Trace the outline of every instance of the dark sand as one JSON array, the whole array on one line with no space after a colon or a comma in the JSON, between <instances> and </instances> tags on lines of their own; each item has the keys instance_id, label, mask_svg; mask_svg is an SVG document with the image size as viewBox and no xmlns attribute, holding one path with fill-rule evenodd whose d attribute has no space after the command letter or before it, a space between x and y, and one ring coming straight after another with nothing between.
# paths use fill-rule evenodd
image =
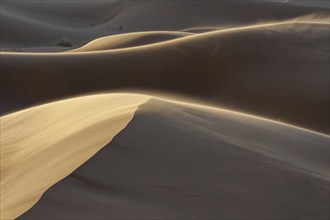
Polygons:
<instances>
[{"instance_id":1,"label":"dark sand","mask_svg":"<svg viewBox=\"0 0 330 220\"><path fill-rule=\"evenodd\" d=\"M207 108L209 104L264 117L329 134L330 119L329 78L330 67L329 18L329 6L315 1L311 7L309 2L295 0L285 3L264 0L182 1L43 1L1 1L0 15L1 107L1 165L1 185L5 186L1 196L1 216L16 217L29 210L17 219L49 220L89 219L200 219L282 219L329 219L329 136L285 124L232 112ZM93 98L77 110L68 99L67 107L49 108L38 107L22 112L15 112L25 108L74 96L117 91L162 96L170 95L174 100L184 97L195 103L202 103L204 107L169 103L155 98L140 107L130 124L110 143L89 160L94 153L87 154L88 144L101 148L116 134L126 108L132 104L129 97L108 102ZM62 37L68 38L73 47L55 47ZM62 180L49 189L39 202L35 203L43 192L62 178ZM282 24L269 25L274 21ZM79 168L67 176L81 164Z\"/></svg>"},{"instance_id":2,"label":"dark sand","mask_svg":"<svg viewBox=\"0 0 330 220\"><path fill-rule=\"evenodd\" d=\"M35 206L18 219L153 219L329 219L329 137L276 123L227 112L216 112L211 110L188 107L153 100L141 106L131 123L107 146L70 175L49 189Z\"/></svg>"},{"instance_id":3,"label":"dark sand","mask_svg":"<svg viewBox=\"0 0 330 220\"><path fill-rule=\"evenodd\" d=\"M9 50L28 47L45 47L54 46L61 37L66 37L72 40L74 46L80 46L87 42L103 36L131 32L144 31L179 30L194 27L217 26L232 26L251 24L251 23L294 18L315 13L323 13L328 14L327 8L317 8L298 5L285 4L262 0L222 1L140 1L41 1L1 1L1 16L0 29L6 31L1 31L0 36L1 50ZM119 30L121 24L125 29Z\"/></svg>"},{"instance_id":4,"label":"dark sand","mask_svg":"<svg viewBox=\"0 0 330 220\"><path fill-rule=\"evenodd\" d=\"M78 54L1 54L1 104L2 115L8 113L40 103L64 98L70 96L89 93L121 90L150 92L173 93L199 99L217 105L294 124L325 133L329 132L329 26L324 24L285 24L276 26L225 32L214 32L148 46L101 52Z\"/></svg>"}]
</instances>

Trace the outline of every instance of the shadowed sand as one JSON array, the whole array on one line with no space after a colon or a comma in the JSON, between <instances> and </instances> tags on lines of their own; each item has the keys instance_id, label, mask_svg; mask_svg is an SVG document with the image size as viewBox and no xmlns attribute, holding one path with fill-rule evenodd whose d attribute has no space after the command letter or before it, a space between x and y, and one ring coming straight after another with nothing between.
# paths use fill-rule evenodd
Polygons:
<instances>
[{"instance_id":1,"label":"shadowed sand","mask_svg":"<svg viewBox=\"0 0 330 220\"><path fill-rule=\"evenodd\" d=\"M283 4L274 2L257 0L255 1L239 1L238 5L236 1L138 1L49 1L1 1L1 30L7 30L0 33L2 50L6 50L21 49L35 47L48 47L55 44L62 37L66 37L70 38L75 46L79 46L87 42L103 36L111 35L121 33L141 31L176 31L187 28L203 27L210 25L214 26L243 25L268 21L294 18L308 14L319 13L329 14L327 9L325 9ZM119 29L120 25L124 26L122 30ZM37 52L41 49L35 49Z\"/></svg>"},{"instance_id":2,"label":"shadowed sand","mask_svg":"<svg viewBox=\"0 0 330 220\"><path fill-rule=\"evenodd\" d=\"M116 90L164 92L175 93L199 99L213 104L217 104L229 108L287 122L325 133L329 133L329 25L322 20L320 22L314 21L291 21L242 27L186 36L181 38L158 43L121 49L100 51L64 53L1 53L2 69L1 77L4 82L1 87L2 97L1 114L10 112L46 101L50 101L69 96L90 92ZM95 41L90 44L91 49L96 43L98 51L104 44L105 50L110 40L121 36L114 36L109 38L105 38L100 42ZM140 39L132 34L124 34L123 39L128 35L133 42Z\"/></svg>"},{"instance_id":3,"label":"shadowed sand","mask_svg":"<svg viewBox=\"0 0 330 220\"><path fill-rule=\"evenodd\" d=\"M73 173L49 189L32 209L22 215L19 219L75 219L79 218L96 219L249 219L324 219L329 217L328 209L329 205L329 136L255 117L234 112L170 100L159 99L154 97L140 106L128 126L107 145ZM102 135L111 137L111 131L102 129Z\"/></svg>"},{"instance_id":4,"label":"shadowed sand","mask_svg":"<svg viewBox=\"0 0 330 220\"><path fill-rule=\"evenodd\" d=\"M323 3L309 8L303 1L293 1L289 4L264 0L234 1L65 1L38 0L34 1L1 1L0 33L1 79L1 116L1 161L1 186L0 219L62 220L75 219L255 219L329 219L329 136L317 132L329 133L330 108L329 91L329 7ZM84 96L67 100L71 96L99 93L107 91L125 91L132 94L122 93ZM222 109L228 108L285 122L281 123L263 118ZM73 47L55 46L64 36ZM154 94L165 94L172 99L161 98ZM181 96L194 101L182 102ZM217 105L223 108L210 108L208 104Z\"/></svg>"},{"instance_id":5,"label":"shadowed sand","mask_svg":"<svg viewBox=\"0 0 330 220\"><path fill-rule=\"evenodd\" d=\"M1 215L1 219L14 219L32 207L46 190L55 183L69 174L91 157L114 137L119 132L123 129L132 118L134 113L138 106L148 100L148 96L136 95L113 94L115 95L103 95L89 96L62 101L36 107L1 117Z\"/></svg>"}]
</instances>

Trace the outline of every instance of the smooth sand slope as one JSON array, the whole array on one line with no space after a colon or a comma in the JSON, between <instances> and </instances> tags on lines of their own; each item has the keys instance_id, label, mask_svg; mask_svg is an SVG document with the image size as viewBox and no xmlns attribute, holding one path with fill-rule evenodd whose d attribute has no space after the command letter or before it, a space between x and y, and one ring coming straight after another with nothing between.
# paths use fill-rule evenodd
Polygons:
<instances>
[{"instance_id":1,"label":"smooth sand slope","mask_svg":"<svg viewBox=\"0 0 330 220\"><path fill-rule=\"evenodd\" d=\"M43 193L52 185L69 174L90 158L105 145L128 124L137 108L141 104L148 100L148 96L136 95L115 94L113 95L103 95L89 96L62 101L40 106L11 114L1 118L1 219L14 219L32 207L40 198Z\"/></svg>"},{"instance_id":2,"label":"smooth sand slope","mask_svg":"<svg viewBox=\"0 0 330 220\"><path fill-rule=\"evenodd\" d=\"M183 32L167 31L154 31L152 32L140 32L114 35L101 38L95 40L77 49L72 50L68 51L69 53L76 52L84 52L103 51L116 49L120 49L147 45L167 41L183 37L192 35L192 33Z\"/></svg>"},{"instance_id":3,"label":"smooth sand slope","mask_svg":"<svg viewBox=\"0 0 330 220\"><path fill-rule=\"evenodd\" d=\"M242 25L273 20L294 18L308 14L317 13L322 13L329 14L327 9L285 4L261 0L250 1L155 1L48 1L1 1L1 17L0 28L7 31L1 31L1 50L11 51L16 48L24 51L27 47L30 52L33 47L51 47L55 45L61 37L66 37L72 40L75 47L100 37L114 34L141 31L168 31L179 30L193 27ZM118 29L122 24L123 30ZM40 49L36 48L35 51L40 51Z\"/></svg>"},{"instance_id":4,"label":"smooth sand slope","mask_svg":"<svg viewBox=\"0 0 330 220\"><path fill-rule=\"evenodd\" d=\"M49 189L32 209L22 215L19 219L154 219L327 219L329 215L329 136L316 133L267 120L220 109L215 109L183 103L152 98L147 102L141 105L129 125L106 146L70 175ZM104 137L113 137L112 131L103 126L98 135ZM86 134L77 134L75 139L88 140ZM80 143L74 143L69 146L81 149ZM73 160L79 155L75 154L69 157ZM35 118L26 118L32 123ZM66 102L78 101L74 99Z\"/></svg>"},{"instance_id":5,"label":"smooth sand slope","mask_svg":"<svg viewBox=\"0 0 330 220\"><path fill-rule=\"evenodd\" d=\"M324 23L279 23L224 30L201 34L192 35L169 41L142 46L111 50L79 53L54 53L50 54L26 53L1 53L2 101L1 110L3 114L43 102L89 92L116 90L136 90L177 93L183 95L189 96L229 108L295 124L325 133L329 133L329 24L319 21L310 21ZM96 41L88 46L92 48L94 43L99 51L100 46ZM102 39L105 49L108 47L107 39ZM138 40L130 35L133 41Z\"/></svg>"}]
</instances>

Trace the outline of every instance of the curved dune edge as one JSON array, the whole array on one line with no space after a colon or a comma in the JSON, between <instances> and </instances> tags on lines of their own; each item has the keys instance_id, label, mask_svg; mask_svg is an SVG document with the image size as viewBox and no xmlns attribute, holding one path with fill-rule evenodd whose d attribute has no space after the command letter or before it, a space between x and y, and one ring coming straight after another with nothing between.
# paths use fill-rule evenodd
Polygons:
<instances>
[{"instance_id":1,"label":"curved dune edge","mask_svg":"<svg viewBox=\"0 0 330 220\"><path fill-rule=\"evenodd\" d=\"M192 35L192 33L185 32L171 31L152 31L148 32L140 32L112 35L104 37L98 38L94 40L79 48L63 52L65 53L99 51L100 51L129 48L134 47L148 45L157 43L164 42Z\"/></svg>"},{"instance_id":2,"label":"curved dune edge","mask_svg":"<svg viewBox=\"0 0 330 220\"><path fill-rule=\"evenodd\" d=\"M50 188L42 197L35 206L18 218L19 220L36 219L84 219L234 219L324 219L328 216L329 195L329 157L329 138L324 136L230 111L202 106L169 102L154 97L139 107L128 126L94 156L71 174Z\"/></svg>"},{"instance_id":3,"label":"curved dune edge","mask_svg":"<svg viewBox=\"0 0 330 220\"><path fill-rule=\"evenodd\" d=\"M328 134L316 131L306 128L283 122L274 120L256 115L251 114L229 109L219 107L201 103L194 102L186 99L185 100L175 99L171 97L160 96L154 97L156 96L151 96L150 99L158 100L170 103L184 106L210 112L216 112L227 113L235 115L240 116L254 120L263 121L263 122L272 123L279 125L296 129L306 132L315 134L321 136L326 137L330 137L330 135Z\"/></svg>"},{"instance_id":4,"label":"curved dune edge","mask_svg":"<svg viewBox=\"0 0 330 220\"><path fill-rule=\"evenodd\" d=\"M286 25L304 24L307 25L330 25L330 23L323 20L315 21L306 21L294 20L292 21L287 21L268 23L251 25L240 27L236 27L220 29L212 30L207 32L201 33L192 33L186 36L183 36L163 41L156 42L152 42L149 44L143 45L139 45L114 49L92 50L93 49L87 50L79 50L83 48L81 47L71 51L67 51L67 52L62 54L69 54L98 53L102 53L120 51L124 51L143 48L150 48L160 46L170 46L175 43L180 42L203 38L211 37L218 34L222 34L234 32L245 31L257 29L261 29L271 27L280 27ZM124 37L129 34L122 34L117 37ZM38 55L38 53L20 53L23 54L34 54ZM12 52L3 52L6 53L14 53ZM56 55L60 55L59 53L55 53ZM50 54L55 54L53 53L47 53ZM94 42L98 40L97 38ZM186 32L189 33L191 32Z\"/></svg>"},{"instance_id":5,"label":"curved dune edge","mask_svg":"<svg viewBox=\"0 0 330 220\"><path fill-rule=\"evenodd\" d=\"M110 49L102 49L102 44L99 40L103 41L103 43L108 44L106 37L99 38L94 40L87 44L88 46L88 50L85 50L86 45L70 51L60 52L1 52L0 50L0 54L26 55L45 56L43 55L54 56L63 56L81 54L90 54L107 53L119 51L128 51L136 49L147 48L151 48L159 46L172 46L174 43L187 41L197 39L211 37L215 35L236 32L267 28L274 27L274 28L279 27L286 25L294 25L298 24L307 25L330 25L328 18L317 19L299 18L293 20L272 22L236 27L227 28L201 33L191 33L186 36L182 36L177 38L165 40L165 41L154 42L144 45L135 45L127 47L122 48ZM129 35L139 34L137 33L129 33L125 34L121 34L113 36L110 36L110 39L117 38L133 38ZM98 45L96 50L93 50L93 44L96 42L101 45ZM156 33L158 32L142 32L142 36L148 34ZM169 31L168 34L172 32Z\"/></svg>"},{"instance_id":6,"label":"curved dune edge","mask_svg":"<svg viewBox=\"0 0 330 220\"><path fill-rule=\"evenodd\" d=\"M113 137L126 127L132 118L139 105L146 102L150 97L141 95L110 94L89 96L61 101L32 108L1 117L1 219L15 219L33 206L47 189L60 180L67 176L111 141Z\"/></svg>"},{"instance_id":7,"label":"curved dune edge","mask_svg":"<svg viewBox=\"0 0 330 220\"><path fill-rule=\"evenodd\" d=\"M93 95L65 100L35 107L1 117L1 219L15 219L32 207L40 198L45 191L53 185L70 174L81 165L89 159L113 139L113 137L123 130L132 119L138 107L153 99L209 111L219 111L246 118L255 119L269 123L275 123L287 127L292 127L306 132L329 137L316 132L259 117L233 111L197 104L176 99L134 94L117 94Z\"/></svg>"},{"instance_id":8,"label":"curved dune edge","mask_svg":"<svg viewBox=\"0 0 330 220\"><path fill-rule=\"evenodd\" d=\"M31 56L25 53L19 54L1 54L3 63L3 79L8 82L3 87L4 94L2 111L3 115L35 104L69 96L106 91L148 91L164 93L175 93L206 101L210 103L223 105L233 109L260 115L322 132L329 133L329 126L327 122L329 117L327 110L329 106L327 93L328 89L328 25L312 25L291 24L282 26L259 28L233 32L213 32L204 37L187 37L180 40L140 47L106 51L79 53L50 53L41 58L41 53L35 53ZM92 77L97 86L90 83L90 72L95 72ZM58 67L54 70L54 64ZM297 77L302 80L297 81Z\"/></svg>"}]
</instances>

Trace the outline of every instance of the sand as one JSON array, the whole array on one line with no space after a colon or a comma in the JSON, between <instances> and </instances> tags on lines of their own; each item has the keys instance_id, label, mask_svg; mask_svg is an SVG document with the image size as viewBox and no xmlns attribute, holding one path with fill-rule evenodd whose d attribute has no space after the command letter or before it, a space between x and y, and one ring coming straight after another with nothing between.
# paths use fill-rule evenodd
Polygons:
<instances>
[{"instance_id":1,"label":"sand","mask_svg":"<svg viewBox=\"0 0 330 220\"><path fill-rule=\"evenodd\" d=\"M136 46L120 49L75 53L1 53L2 67L2 79L6 82L2 86L2 115L11 112L37 104L70 96L95 92L112 91L176 93L228 108L287 122L325 133L329 133L329 63L329 24L321 21L294 21L236 28L186 36L181 38L142 46ZM134 42L140 40L129 35ZM107 48L108 42L106 38L103 43ZM89 45L92 47L97 41Z\"/></svg>"},{"instance_id":2,"label":"sand","mask_svg":"<svg viewBox=\"0 0 330 220\"><path fill-rule=\"evenodd\" d=\"M279 0L219 1L116 1L69 1L36 0L32 1L0 1L1 117L1 173L0 219L11 219L150 219L329 219L329 123L330 117L329 80L329 4L319 1ZM66 38L72 47L55 46L62 38Z\"/></svg>"},{"instance_id":3,"label":"sand","mask_svg":"<svg viewBox=\"0 0 330 220\"><path fill-rule=\"evenodd\" d=\"M1 117L1 219L14 219L32 207L40 198L45 191L59 180L67 176L92 156L105 145L129 123L139 105L147 101L148 97L140 95L136 95L114 94L115 95L107 95L89 96L62 101L36 107Z\"/></svg>"},{"instance_id":4,"label":"sand","mask_svg":"<svg viewBox=\"0 0 330 220\"><path fill-rule=\"evenodd\" d=\"M192 33L183 32L167 31L154 31L152 32L140 32L114 35L97 39L79 48L72 50L68 51L69 53L76 52L87 52L104 51L118 49L128 48L147 45L171 40L179 38L186 36L192 35Z\"/></svg>"},{"instance_id":5,"label":"sand","mask_svg":"<svg viewBox=\"0 0 330 220\"><path fill-rule=\"evenodd\" d=\"M47 219L51 216L56 219L204 219L324 219L329 218L329 157L329 136L323 135L299 128L235 112L168 100L164 100L154 97L147 102L141 105L129 125L98 153L67 177L49 189L35 206L18 219ZM107 136L107 130L102 130L103 135Z\"/></svg>"},{"instance_id":6,"label":"sand","mask_svg":"<svg viewBox=\"0 0 330 220\"><path fill-rule=\"evenodd\" d=\"M40 1L1 1L1 30L7 30L1 32L1 50L12 51L13 48L18 48L24 51L24 47L46 47L55 45L61 37L66 37L72 40L74 46L80 46L90 41L100 37L116 34L140 31L178 31L184 29L193 27L218 26L231 26L244 25L275 20L294 18L308 14L317 13L329 14L327 8L317 8L263 1L258 0L254 1L242 1L238 4L234 1L161 1L154 2L150 1L46 1ZM119 30L121 24L125 29Z\"/></svg>"},{"instance_id":7,"label":"sand","mask_svg":"<svg viewBox=\"0 0 330 220\"><path fill-rule=\"evenodd\" d=\"M82 2L68 1L5 1L1 3L1 29L6 31L1 31L1 50L10 50L13 48L19 49L27 47L44 47L55 46L58 41L63 37L67 37L72 41L74 45L82 45L86 42L99 37L123 32L115 28L113 29L109 27L108 22L120 12L122 7L122 3L116 2L99 1L95 2L87 1Z\"/></svg>"},{"instance_id":8,"label":"sand","mask_svg":"<svg viewBox=\"0 0 330 220\"><path fill-rule=\"evenodd\" d=\"M329 134L329 66L329 28L328 9L324 7L312 7L305 5L257 0L248 2L216 1L163 1L159 2L145 1L90 1L79 3L72 1L29 1L23 2L9 1L1 2L1 29L6 31L1 31L1 76L2 80L1 91L1 115L7 114L35 105L88 93L109 91L159 93L173 93L203 101L207 103L282 121ZM74 47L54 47L62 37L67 37L72 43ZM14 53L3 53L8 50ZM43 52L54 52L47 55ZM71 51L66 53L55 52Z\"/></svg>"}]
</instances>

